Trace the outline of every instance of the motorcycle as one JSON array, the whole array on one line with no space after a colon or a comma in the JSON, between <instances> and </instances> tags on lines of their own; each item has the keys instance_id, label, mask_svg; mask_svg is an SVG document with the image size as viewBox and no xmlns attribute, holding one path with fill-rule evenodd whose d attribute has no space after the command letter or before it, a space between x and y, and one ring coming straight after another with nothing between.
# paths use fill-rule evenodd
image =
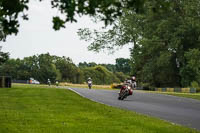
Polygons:
<instances>
[{"instance_id":1,"label":"motorcycle","mask_svg":"<svg viewBox=\"0 0 200 133\"><path fill-rule=\"evenodd\" d=\"M123 85L120 90L118 98L118 100L125 100L123 99L127 98L127 96L132 95L133 91L130 86L126 84L127 85Z\"/></svg>"},{"instance_id":2,"label":"motorcycle","mask_svg":"<svg viewBox=\"0 0 200 133\"><path fill-rule=\"evenodd\" d=\"M92 87L92 81L88 81L88 86L90 90Z\"/></svg>"}]
</instances>

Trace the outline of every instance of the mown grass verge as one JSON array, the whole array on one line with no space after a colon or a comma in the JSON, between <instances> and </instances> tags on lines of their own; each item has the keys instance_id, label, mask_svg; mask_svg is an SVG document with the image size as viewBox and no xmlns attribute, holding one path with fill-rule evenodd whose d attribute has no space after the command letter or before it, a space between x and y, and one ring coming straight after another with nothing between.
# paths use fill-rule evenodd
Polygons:
<instances>
[{"instance_id":1,"label":"mown grass verge","mask_svg":"<svg viewBox=\"0 0 200 133\"><path fill-rule=\"evenodd\" d=\"M185 93L171 92L166 92L152 91L146 91L144 92L156 93L168 95L178 96L179 97L192 98L193 99L200 100L200 93Z\"/></svg>"},{"instance_id":2,"label":"mown grass verge","mask_svg":"<svg viewBox=\"0 0 200 133\"><path fill-rule=\"evenodd\" d=\"M18 85L11 88L0 88L0 133L200 133L199 131L176 125L154 118L148 116L140 115L136 113L108 106L93 102L87 99L83 98L71 91L64 89L54 88L50 88L34 86L29 86L25 85L21 86Z\"/></svg>"},{"instance_id":3,"label":"mown grass verge","mask_svg":"<svg viewBox=\"0 0 200 133\"><path fill-rule=\"evenodd\" d=\"M65 83L59 83L59 86L65 86L73 88L88 88L88 85L86 84L79 84ZM111 85L92 85L92 89L101 89L112 90Z\"/></svg>"}]
</instances>

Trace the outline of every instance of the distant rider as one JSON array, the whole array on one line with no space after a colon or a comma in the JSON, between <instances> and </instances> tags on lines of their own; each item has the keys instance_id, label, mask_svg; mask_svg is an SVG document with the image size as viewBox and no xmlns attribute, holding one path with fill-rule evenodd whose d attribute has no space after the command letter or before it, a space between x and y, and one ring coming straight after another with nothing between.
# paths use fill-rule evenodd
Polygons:
<instances>
[{"instance_id":1,"label":"distant rider","mask_svg":"<svg viewBox=\"0 0 200 133\"><path fill-rule=\"evenodd\" d=\"M60 85L59 84L58 80L57 82L56 80L56 86Z\"/></svg>"},{"instance_id":2,"label":"distant rider","mask_svg":"<svg viewBox=\"0 0 200 133\"><path fill-rule=\"evenodd\" d=\"M92 87L92 79L89 77L87 81L89 89L93 88Z\"/></svg>"},{"instance_id":3,"label":"distant rider","mask_svg":"<svg viewBox=\"0 0 200 133\"><path fill-rule=\"evenodd\" d=\"M50 87L51 83L51 82L49 78L47 82Z\"/></svg>"}]
</instances>

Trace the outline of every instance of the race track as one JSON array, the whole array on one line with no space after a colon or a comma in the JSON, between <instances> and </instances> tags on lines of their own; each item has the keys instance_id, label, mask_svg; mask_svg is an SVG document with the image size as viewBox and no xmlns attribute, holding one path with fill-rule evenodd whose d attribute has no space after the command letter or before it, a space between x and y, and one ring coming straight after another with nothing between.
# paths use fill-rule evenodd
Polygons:
<instances>
[{"instance_id":1,"label":"race track","mask_svg":"<svg viewBox=\"0 0 200 133\"><path fill-rule=\"evenodd\" d=\"M117 107L134 111L140 113L152 116L175 123L200 130L200 101L186 98L182 98L173 96L159 94L143 92L141 91L134 91L133 95L122 101L117 99L118 97L118 91L120 90L94 90L84 89L70 88L70 90L74 91L80 95L87 98L97 102L103 103L112 106Z\"/></svg>"}]
</instances>

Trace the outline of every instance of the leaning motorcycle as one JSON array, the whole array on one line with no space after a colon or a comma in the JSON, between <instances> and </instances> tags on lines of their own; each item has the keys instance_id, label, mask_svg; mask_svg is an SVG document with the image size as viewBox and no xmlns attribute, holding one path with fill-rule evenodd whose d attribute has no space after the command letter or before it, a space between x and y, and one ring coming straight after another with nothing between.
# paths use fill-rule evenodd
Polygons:
<instances>
[{"instance_id":1,"label":"leaning motorcycle","mask_svg":"<svg viewBox=\"0 0 200 133\"><path fill-rule=\"evenodd\" d=\"M120 100L125 100L123 99L127 98L127 96L132 95L133 91L129 85L123 85L120 90L118 98Z\"/></svg>"}]
</instances>

